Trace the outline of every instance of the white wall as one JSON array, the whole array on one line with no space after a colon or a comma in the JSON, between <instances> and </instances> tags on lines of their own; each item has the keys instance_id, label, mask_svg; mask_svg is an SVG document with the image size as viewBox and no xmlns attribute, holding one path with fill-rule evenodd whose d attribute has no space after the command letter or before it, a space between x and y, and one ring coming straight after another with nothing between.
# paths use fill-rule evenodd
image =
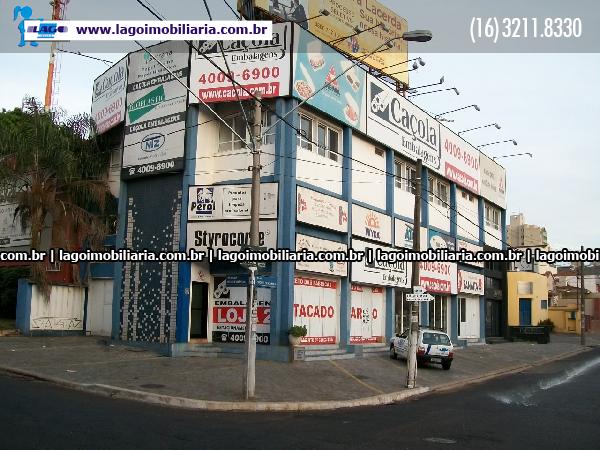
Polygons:
<instances>
[{"instance_id":1,"label":"white wall","mask_svg":"<svg viewBox=\"0 0 600 450\"><path fill-rule=\"evenodd\" d=\"M247 170L252 164L252 156L247 148L225 152L219 152L218 149L220 120L216 119L208 109L200 107L199 119L198 136L195 167L195 184L203 185L226 181L232 181L251 178L251 173ZM261 154L262 176L273 175L274 167L274 145L263 145ZM240 108L238 104L221 104L217 109L220 116L230 115ZM213 109L217 106L212 104Z\"/></svg>"},{"instance_id":2,"label":"white wall","mask_svg":"<svg viewBox=\"0 0 600 450\"><path fill-rule=\"evenodd\" d=\"M71 330L83 330L84 304L84 288L80 287L66 286L52 286L50 298L46 300L36 286L32 284L31 314L30 312L30 331L51 330L58 330L62 331Z\"/></svg>"},{"instance_id":3,"label":"white wall","mask_svg":"<svg viewBox=\"0 0 600 450\"><path fill-rule=\"evenodd\" d=\"M352 195L353 199L382 209L386 209L386 153L380 156L375 153L376 146L365 140L353 134L352 141Z\"/></svg>"},{"instance_id":4,"label":"white wall","mask_svg":"<svg viewBox=\"0 0 600 450\"><path fill-rule=\"evenodd\" d=\"M111 336L112 324L113 280L90 280L88 292L88 296L86 322L86 331L92 335L105 336Z\"/></svg>"},{"instance_id":5,"label":"white wall","mask_svg":"<svg viewBox=\"0 0 600 450\"><path fill-rule=\"evenodd\" d=\"M394 187L394 211L395 213L412 219L414 215L414 208L415 196L411 193L397 187Z\"/></svg>"},{"instance_id":6,"label":"white wall","mask_svg":"<svg viewBox=\"0 0 600 450\"><path fill-rule=\"evenodd\" d=\"M436 203L435 197L433 201L429 201L429 225L438 229L448 232L450 232L450 209L442 205Z\"/></svg>"},{"instance_id":7,"label":"white wall","mask_svg":"<svg viewBox=\"0 0 600 450\"><path fill-rule=\"evenodd\" d=\"M457 187L456 197L457 219L457 235L467 239L479 241L479 224L478 201L478 197L472 194L471 195L473 200L463 198L462 192L467 192Z\"/></svg>"},{"instance_id":8,"label":"white wall","mask_svg":"<svg viewBox=\"0 0 600 450\"><path fill-rule=\"evenodd\" d=\"M294 146L296 159L296 176L297 180L304 182L340 195L342 194L342 156L340 155L337 162L316 153L313 144L313 151Z\"/></svg>"},{"instance_id":9,"label":"white wall","mask_svg":"<svg viewBox=\"0 0 600 450\"><path fill-rule=\"evenodd\" d=\"M484 220L484 228L485 232L484 234L485 238L484 240L485 244L498 249L502 249L502 241L501 226L497 230L494 228L489 226L488 227Z\"/></svg>"}]
</instances>

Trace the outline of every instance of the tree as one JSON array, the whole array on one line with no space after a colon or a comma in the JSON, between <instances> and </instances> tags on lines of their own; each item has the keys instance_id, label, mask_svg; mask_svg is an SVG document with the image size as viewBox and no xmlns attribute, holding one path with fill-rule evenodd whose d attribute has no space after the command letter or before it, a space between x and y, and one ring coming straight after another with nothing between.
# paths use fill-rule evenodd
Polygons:
<instances>
[{"instance_id":1,"label":"tree","mask_svg":"<svg viewBox=\"0 0 600 450\"><path fill-rule=\"evenodd\" d=\"M80 249L85 240L92 246L100 244L108 230L107 206L112 198L106 179L110 153L99 137L94 136L94 124L88 115L79 115L67 118L59 111L46 112L38 101L27 97L24 108L0 112L0 184L14 187L16 205L15 220L19 220L24 230L28 225L31 230L31 248L40 251L42 231L46 222L51 220L53 231L53 245L71 250ZM46 263L32 264L31 277L48 298L50 290L46 274Z\"/></svg>"}]
</instances>

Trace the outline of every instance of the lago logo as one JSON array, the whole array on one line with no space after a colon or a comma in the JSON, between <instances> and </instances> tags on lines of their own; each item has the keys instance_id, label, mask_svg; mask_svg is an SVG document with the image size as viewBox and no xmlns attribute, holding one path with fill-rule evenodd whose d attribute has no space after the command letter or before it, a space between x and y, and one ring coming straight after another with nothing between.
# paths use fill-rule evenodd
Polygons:
<instances>
[{"instance_id":1,"label":"lago logo","mask_svg":"<svg viewBox=\"0 0 600 450\"><path fill-rule=\"evenodd\" d=\"M128 106L129 123L134 123L146 114L151 111L159 104L165 101L165 96L164 87L161 85L148 93Z\"/></svg>"},{"instance_id":2,"label":"lago logo","mask_svg":"<svg viewBox=\"0 0 600 450\"><path fill-rule=\"evenodd\" d=\"M22 47L26 46L25 35L25 20L38 20L43 21L43 18L32 19L33 12L31 6L15 6L13 13L13 22L17 20L20 16L22 18L17 27L19 31L20 35L20 41L17 47ZM33 42L29 42L30 46L35 47L39 46L37 42L31 41Z\"/></svg>"}]
</instances>

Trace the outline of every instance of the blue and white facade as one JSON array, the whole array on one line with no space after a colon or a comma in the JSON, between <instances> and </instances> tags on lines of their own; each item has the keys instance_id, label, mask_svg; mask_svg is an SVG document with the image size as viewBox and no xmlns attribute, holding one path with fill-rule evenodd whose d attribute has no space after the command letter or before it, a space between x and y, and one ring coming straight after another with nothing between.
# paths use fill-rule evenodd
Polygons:
<instances>
[{"instance_id":1,"label":"blue and white facade","mask_svg":"<svg viewBox=\"0 0 600 450\"><path fill-rule=\"evenodd\" d=\"M230 70L237 74L250 67L247 77L236 77L244 86L261 91L270 111L263 107L263 129L268 129L261 148L261 247L320 250L412 247L416 158L423 159L420 237L422 247L465 248L474 252L487 248L502 249L505 235L505 170L376 78L354 67L349 61L302 29L282 23L277 42L255 43L252 49L230 59ZM189 85L209 106L202 105L195 96L188 96L182 152L183 169L120 180L120 222L117 247L163 250L205 250L209 247L235 251L248 240L251 155L231 129L248 140L243 114L226 81L210 75L201 54L190 51ZM258 358L289 360L288 329L293 325L307 325L308 335L301 341L308 354L331 356L384 349L391 336L404 330L409 322L410 265L367 266L363 261L350 263L272 263L262 270L258 296ZM158 343L175 355L217 349L222 353L243 351L247 270L238 264L221 261L159 263L122 263L116 269L113 310L113 338L125 340ZM420 323L446 330L455 342L482 342L492 331L489 307L486 270L481 264L421 263L420 282L436 299L421 306ZM347 69L347 73L300 106L303 99ZM176 153L177 143L172 141L170 151ZM215 118L212 108L228 125Z\"/></svg>"}]
</instances>

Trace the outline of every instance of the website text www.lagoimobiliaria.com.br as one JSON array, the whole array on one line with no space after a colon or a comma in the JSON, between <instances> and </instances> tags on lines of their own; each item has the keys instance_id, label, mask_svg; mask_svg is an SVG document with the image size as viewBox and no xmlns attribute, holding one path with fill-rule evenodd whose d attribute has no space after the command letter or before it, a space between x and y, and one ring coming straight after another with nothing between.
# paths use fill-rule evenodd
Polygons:
<instances>
[{"instance_id":1,"label":"website text www.lagoimobiliaria.com.br","mask_svg":"<svg viewBox=\"0 0 600 450\"><path fill-rule=\"evenodd\" d=\"M510 248L506 250L473 252L463 249L454 252L444 248L416 251L404 248L396 249L369 248L359 251L352 248L342 251L311 251L307 249L293 250L282 248L259 251L249 249L237 251L227 251L220 248L211 248L201 251L191 249L186 252L153 251L149 250L113 249L103 251L87 250L70 251L60 248L53 248L46 251L31 250L27 251L0 251L0 261L17 262L38 262L47 261L51 263L60 262L69 263L92 262L140 262L219 261L232 263L303 262L364 262L365 266L379 267L412 262L443 262L466 263L505 262L549 263L600 262L600 248L590 248L578 250L544 250L536 248L517 250Z\"/></svg>"}]
</instances>

